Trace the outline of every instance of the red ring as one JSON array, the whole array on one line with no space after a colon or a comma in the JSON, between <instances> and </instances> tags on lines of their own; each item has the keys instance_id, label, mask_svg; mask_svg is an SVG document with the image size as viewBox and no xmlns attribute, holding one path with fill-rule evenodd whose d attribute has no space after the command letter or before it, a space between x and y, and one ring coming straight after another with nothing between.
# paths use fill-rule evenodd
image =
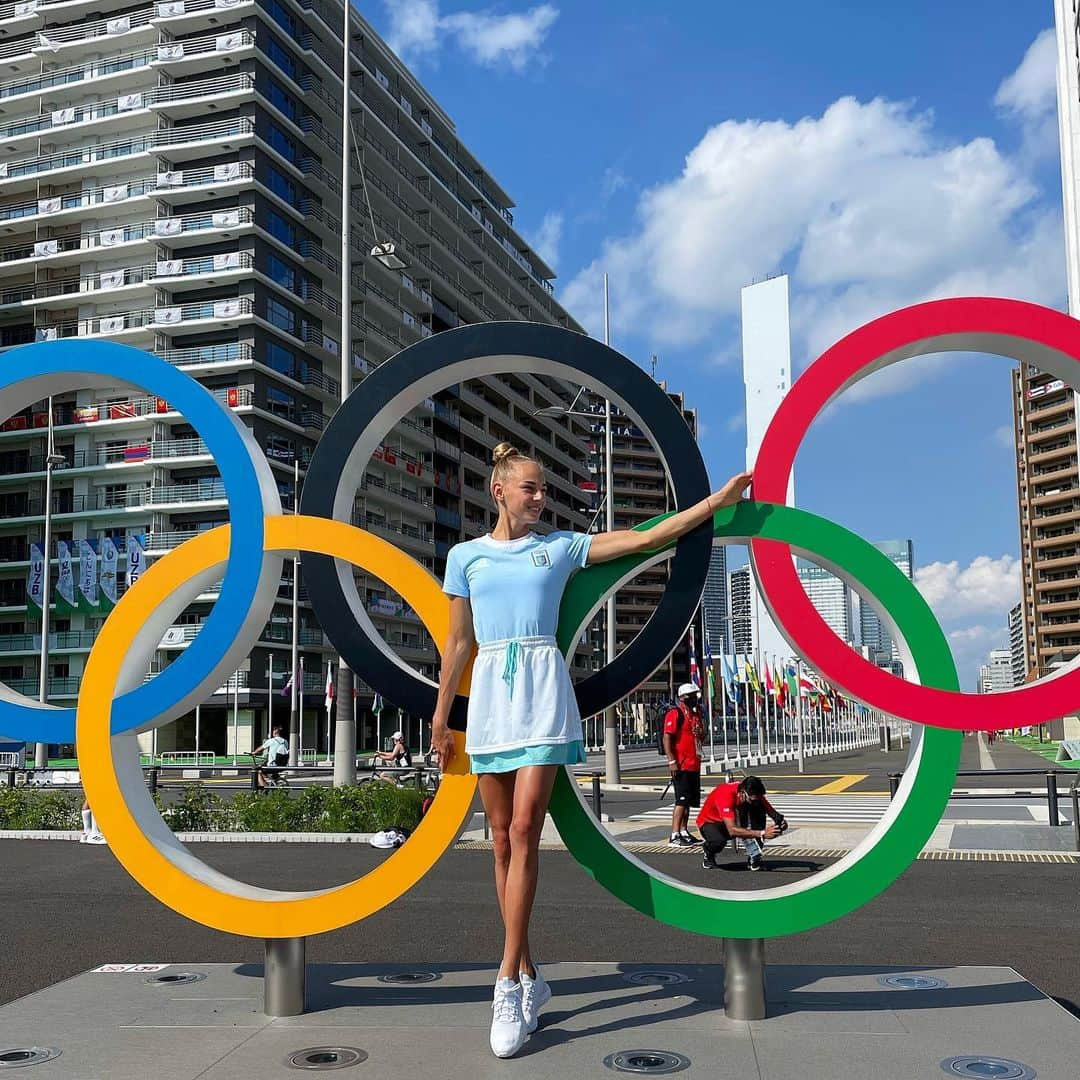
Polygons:
<instances>
[{"instance_id":1,"label":"red ring","mask_svg":"<svg viewBox=\"0 0 1080 1080\"><path fill-rule=\"evenodd\" d=\"M1080 385L1080 322L1058 311L1022 301L994 298L958 298L930 302L898 310L858 328L824 352L791 387L766 431L754 470L753 499L784 504L795 456L811 423L831 400L864 377L899 360L930 353L959 351L1003 355L1052 373L1076 390ZM990 695L941 690L911 683L873 665L843 642L822 619L800 583L788 544L755 538L751 543L751 556L766 604L795 643L794 627L803 659L830 681L866 703L889 714L923 724L959 730L996 730L1045 722L1075 710L1080 702L1080 668L1074 663L1030 686Z\"/></svg>"}]
</instances>

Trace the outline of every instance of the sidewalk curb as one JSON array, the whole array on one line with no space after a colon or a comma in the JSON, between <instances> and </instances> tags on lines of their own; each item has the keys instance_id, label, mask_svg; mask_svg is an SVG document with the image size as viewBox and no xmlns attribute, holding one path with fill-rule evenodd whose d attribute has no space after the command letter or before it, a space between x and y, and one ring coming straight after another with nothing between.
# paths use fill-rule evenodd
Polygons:
<instances>
[{"instance_id":1,"label":"sidewalk curb","mask_svg":"<svg viewBox=\"0 0 1080 1080\"><path fill-rule=\"evenodd\" d=\"M183 843L332 843L368 843L374 833L276 832L186 832L174 834ZM0 839L79 841L81 830L0 830Z\"/></svg>"}]
</instances>

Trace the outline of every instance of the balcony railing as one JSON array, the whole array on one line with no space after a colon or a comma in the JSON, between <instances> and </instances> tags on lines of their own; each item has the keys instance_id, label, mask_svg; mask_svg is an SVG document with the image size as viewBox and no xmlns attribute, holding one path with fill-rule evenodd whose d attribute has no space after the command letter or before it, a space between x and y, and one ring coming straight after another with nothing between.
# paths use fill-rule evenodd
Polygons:
<instances>
[{"instance_id":1,"label":"balcony railing","mask_svg":"<svg viewBox=\"0 0 1080 1080\"><path fill-rule=\"evenodd\" d=\"M238 29L209 37L163 42L152 48L56 70L38 75L0 83L0 100L23 94L38 93L57 87L126 72L158 62L174 62L200 55L234 52L254 45L255 35L250 29Z\"/></svg>"},{"instance_id":2,"label":"balcony railing","mask_svg":"<svg viewBox=\"0 0 1080 1080\"><path fill-rule=\"evenodd\" d=\"M0 59L31 54L35 51L55 51L55 47L86 41L115 37L149 25L153 14L153 8L147 8L139 11L129 12L122 16L65 26L49 27L36 33L33 37L6 43L0 47Z\"/></svg>"},{"instance_id":3,"label":"balcony railing","mask_svg":"<svg viewBox=\"0 0 1080 1080\"><path fill-rule=\"evenodd\" d=\"M192 188L250 179L255 173L251 162L237 162L226 165L184 170L59 196L0 207L0 221L19 219L108 204L167 190L171 192L180 189Z\"/></svg>"},{"instance_id":4,"label":"balcony railing","mask_svg":"<svg viewBox=\"0 0 1080 1080\"><path fill-rule=\"evenodd\" d=\"M104 314L80 321L45 325L36 330L37 340L53 340L98 334L115 334L126 330L144 328L162 329L187 322L201 320L225 320L250 315L253 310L252 301L247 298L178 305L173 307L142 309Z\"/></svg>"},{"instance_id":5,"label":"balcony railing","mask_svg":"<svg viewBox=\"0 0 1080 1080\"><path fill-rule=\"evenodd\" d=\"M160 350L156 352L157 356L178 367L194 366L235 362L251 363L254 358L254 350L251 345L244 343L228 343L224 344Z\"/></svg>"}]
</instances>

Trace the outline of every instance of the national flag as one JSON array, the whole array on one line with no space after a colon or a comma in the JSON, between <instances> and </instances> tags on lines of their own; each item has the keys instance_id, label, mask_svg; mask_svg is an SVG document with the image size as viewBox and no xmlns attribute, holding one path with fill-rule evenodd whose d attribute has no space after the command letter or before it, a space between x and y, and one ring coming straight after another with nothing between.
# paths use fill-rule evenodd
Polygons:
<instances>
[{"instance_id":1,"label":"national flag","mask_svg":"<svg viewBox=\"0 0 1080 1080\"><path fill-rule=\"evenodd\" d=\"M79 539L77 544L80 558L79 593L78 607L85 613L95 615L100 612L99 591L98 559L96 542L89 538Z\"/></svg>"},{"instance_id":2,"label":"national flag","mask_svg":"<svg viewBox=\"0 0 1080 1080\"><path fill-rule=\"evenodd\" d=\"M43 608L44 600L44 554L41 546L34 542L31 546L28 574L26 584L28 614L40 616Z\"/></svg>"},{"instance_id":3,"label":"national flag","mask_svg":"<svg viewBox=\"0 0 1080 1080\"><path fill-rule=\"evenodd\" d=\"M145 534L130 532L127 534L125 548L127 556L127 576L126 585L129 589L134 585L145 569L145 553L146 539Z\"/></svg>"},{"instance_id":4,"label":"national flag","mask_svg":"<svg viewBox=\"0 0 1080 1080\"><path fill-rule=\"evenodd\" d=\"M695 651L694 632L694 628L690 627L688 637L689 659L689 681L700 689L701 683Z\"/></svg>"},{"instance_id":5,"label":"national flag","mask_svg":"<svg viewBox=\"0 0 1080 1080\"><path fill-rule=\"evenodd\" d=\"M715 679L712 653L707 628L704 632L703 652L706 669L708 698L711 702L715 697Z\"/></svg>"},{"instance_id":6,"label":"national flag","mask_svg":"<svg viewBox=\"0 0 1080 1080\"><path fill-rule=\"evenodd\" d=\"M333 664L328 662L324 704L328 711L331 708L335 697L335 689L333 669Z\"/></svg>"},{"instance_id":7,"label":"national flag","mask_svg":"<svg viewBox=\"0 0 1080 1080\"><path fill-rule=\"evenodd\" d=\"M800 692L796 667L792 664L788 664L786 670L786 684L787 696L794 701L798 699Z\"/></svg>"},{"instance_id":8,"label":"national flag","mask_svg":"<svg viewBox=\"0 0 1080 1080\"><path fill-rule=\"evenodd\" d=\"M72 559L69 544L65 541L57 541L58 575L55 588L56 594L56 612L70 614L78 611L78 603L76 598Z\"/></svg>"},{"instance_id":9,"label":"national flag","mask_svg":"<svg viewBox=\"0 0 1080 1080\"><path fill-rule=\"evenodd\" d=\"M105 534L101 540L101 560L99 580L100 595L99 600L99 613L107 613L115 607L118 599L118 549L111 535Z\"/></svg>"},{"instance_id":10,"label":"national flag","mask_svg":"<svg viewBox=\"0 0 1080 1080\"><path fill-rule=\"evenodd\" d=\"M764 685L765 691L768 696L773 696L775 692L775 688L773 682L768 662L766 658L763 670L764 672Z\"/></svg>"},{"instance_id":11,"label":"national flag","mask_svg":"<svg viewBox=\"0 0 1080 1080\"><path fill-rule=\"evenodd\" d=\"M721 672L725 690L729 698L734 705L737 701L737 695L734 683L734 673L725 652L721 652Z\"/></svg>"},{"instance_id":12,"label":"national flag","mask_svg":"<svg viewBox=\"0 0 1080 1080\"><path fill-rule=\"evenodd\" d=\"M377 716L384 710L384 700L381 694L376 692L374 696L372 707L372 713Z\"/></svg>"},{"instance_id":13,"label":"national flag","mask_svg":"<svg viewBox=\"0 0 1080 1080\"><path fill-rule=\"evenodd\" d=\"M747 680L757 695L761 695L762 691L761 684L759 680L758 675L752 663L748 657L744 657L747 676Z\"/></svg>"}]
</instances>

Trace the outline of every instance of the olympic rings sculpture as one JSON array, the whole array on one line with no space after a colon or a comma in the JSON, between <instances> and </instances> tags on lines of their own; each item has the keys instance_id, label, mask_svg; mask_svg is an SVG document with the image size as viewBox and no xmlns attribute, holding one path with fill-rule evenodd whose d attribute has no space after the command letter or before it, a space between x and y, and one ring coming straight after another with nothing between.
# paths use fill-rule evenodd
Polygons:
<instances>
[{"instance_id":1,"label":"olympic rings sculpture","mask_svg":"<svg viewBox=\"0 0 1080 1080\"><path fill-rule=\"evenodd\" d=\"M446 640L449 602L436 579L393 545L332 517L347 515L370 454L398 420L430 394L470 378L508 371L527 371L583 383L610 396L656 443L680 507L707 493L705 465L677 409L651 379L615 351L572 332L527 323L466 326L413 345L378 368L335 414L313 456L299 515L282 516L267 462L242 424L199 384L158 359L125 346L82 342L43 343L7 354L17 377L0 374L0 411L7 415L52 392L135 382L185 413L213 451L229 495L231 523L188 541L153 563L110 613L87 660L74 721L83 785L115 854L140 884L165 904L205 925L246 936L293 937L325 932L358 920L392 902L425 874L459 832L476 790L459 733L459 751L429 812L411 838L373 872L345 886L303 893L266 890L236 881L196 859L165 826L143 784L135 733L165 724L203 698L248 653L273 604L284 553L303 551L311 602L334 647L377 691L410 711L430 714L436 687L399 662L369 623L356 594L352 566L377 575L415 609L438 645ZM630 856L594 821L569 773L561 771L550 809L568 848L596 880L636 909L673 926L722 937L774 937L822 925L866 902L893 881L922 849L948 801L960 753L960 728L996 729L1014 724L999 707L976 716L959 687L946 639L918 591L883 554L840 526L782 504L793 458L807 426L831 397L869 371L923 351L993 351L1043 366L1080 391L1080 323L1051 310L1010 300L968 299L921 304L874 321L833 346L794 385L766 435L755 471L755 502L741 503L685 536L673 548L587 568L573 578L563 598L557 637L566 654L609 594L645 566L671 556L671 581L652 619L613 664L575 687L583 716L600 711L632 690L677 644L690 621L704 585L712 534L749 545L768 603L791 646L829 679L866 703L928 726L916 728L905 778L887 814L861 844L833 866L805 882L752 893L708 890L680 883ZM913 684L867 667L820 620L792 572L792 550L827 568L861 592L894 633ZM147 687L140 686L151 653L175 615L225 571L219 600L190 649ZM71 710L41 709L5 688L0 691L0 732L30 741L65 741L71 733ZM1022 692L1037 696L1041 720L1068 712L1075 664L1065 675ZM465 673L451 724L463 731L469 673Z\"/></svg>"}]
</instances>

